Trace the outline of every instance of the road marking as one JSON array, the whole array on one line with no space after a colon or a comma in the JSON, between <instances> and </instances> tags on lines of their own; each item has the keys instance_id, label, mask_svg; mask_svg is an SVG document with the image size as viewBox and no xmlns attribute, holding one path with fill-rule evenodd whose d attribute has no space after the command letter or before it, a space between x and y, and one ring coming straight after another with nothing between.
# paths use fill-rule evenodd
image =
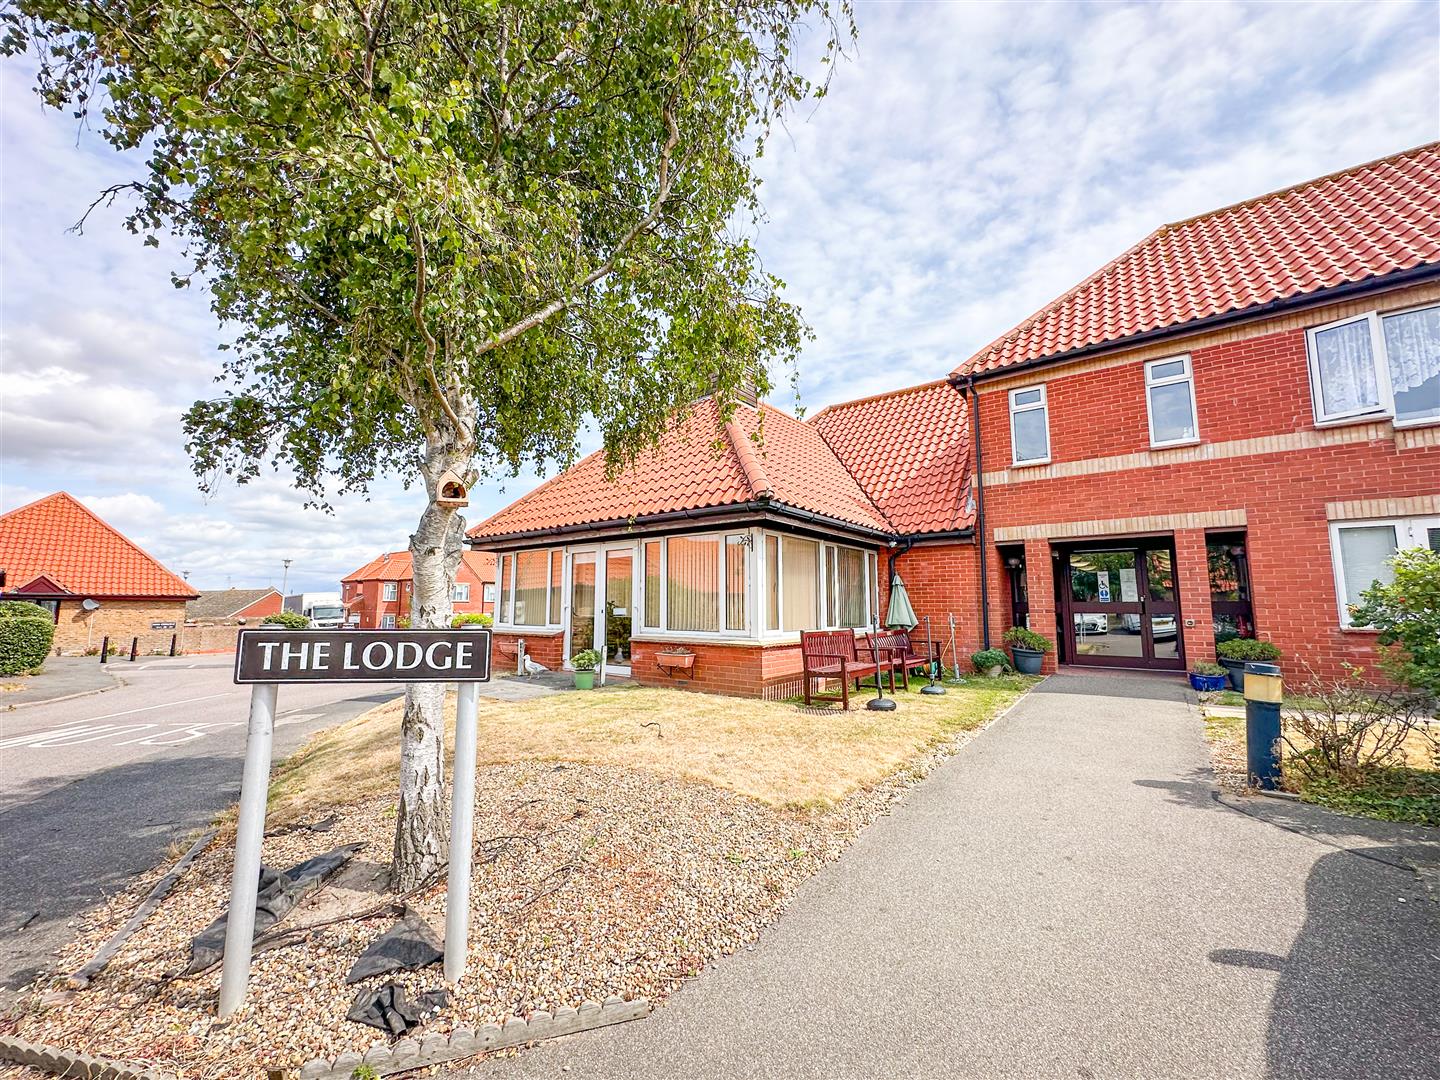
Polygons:
<instances>
[{"instance_id":1,"label":"road marking","mask_svg":"<svg viewBox=\"0 0 1440 1080\"><path fill-rule=\"evenodd\" d=\"M238 721L190 725L192 726L166 732L159 732L133 739L128 739L115 744L119 746L131 745L154 746L175 746L214 733L213 729L241 726Z\"/></svg>"},{"instance_id":2,"label":"road marking","mask_svg":"<svg viewBox=\"0 0 1440 1080\"><path fill-rule=\"evenodd\" d=\"M0 741L0 748L24 746L35 748L75 745L111 738L118 735L151 728L156 725L146 723L127 725L106 724L98 725L87 725L54 731L44 731Z\"/></svg>"},{"instance_id":3,"label":"road marking","mask_svg":"<svg viewBox=\"0 0 1440 1080\"><path fill-rule=\"evenodd\" d=\"M187 699L131 709L89 718L89 722L99 721L146 711L150 711L230 696L235 696L244 692L232 690L224 692Z\"/></svg>"}]
</instances>

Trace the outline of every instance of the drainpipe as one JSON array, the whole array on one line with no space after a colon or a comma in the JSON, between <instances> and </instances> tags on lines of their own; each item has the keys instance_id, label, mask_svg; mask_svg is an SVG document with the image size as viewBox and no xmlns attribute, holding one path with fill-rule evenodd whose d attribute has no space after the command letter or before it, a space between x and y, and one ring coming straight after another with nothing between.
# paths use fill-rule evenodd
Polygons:
<instances>
[{"instance_id":1,"label":"drainpipe","mask_svg":"<svg viewBox=\"0 0 1440 1080\"><path fill-rule=\"evenodd\" d=\"M894 578L896 573L896 563L898 558L910 550L914 543L913 537L901 537L897 545L893 548L888 556L888 566L887 589Z\"/></svg>"},{"instance_id":2,"label":"drainpipe","mask_svg":"<svg viewBox=\"0 0 1440 1080\"><path fill-rule=\"evenodd\" d=\"M981 598L982 649L990 649L991 643L988 591L987 556L982 450L979 402L973 372L965 378L970 400L970 416L974 450L974 479L976 498L976 530L979 559L979 579Z\"/></svg>"}]
</instances>

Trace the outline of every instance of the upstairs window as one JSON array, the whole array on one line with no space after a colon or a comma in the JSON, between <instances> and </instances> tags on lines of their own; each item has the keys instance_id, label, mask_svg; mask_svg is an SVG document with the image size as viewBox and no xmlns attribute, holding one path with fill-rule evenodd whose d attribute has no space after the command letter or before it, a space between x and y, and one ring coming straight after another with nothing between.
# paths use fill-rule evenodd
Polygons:
<instances>
[{"instance_id":1,"label":"upstairs window","mask_svg":"<svg viewBox=\"0 0 1440 1080\"><path fill-rule=\"evenodd\" d=\"M1308 330L1307 341L1316 422L1391 417L1400 425L1440 421L1440 305L1386 314L1373 312Z\"/></svg>"},{"instance_id":2,"label":"upstairs window","mask_svg":"<svg viewBox=\"0 0 1440 1080\"><path fill-rule=\"evenodd\" d=\"M1010 391L1009 398L1012 445L1012 463L1018 465L1047 463L1050 458L1046 389L1043 385Z\"/></svg>"},{"instance_id":3,"label":"upstairs window","mask_svg":"<svg viewBox=\"0 0 1440 1080\"><path fill-rule=\"evenodd\" d=\"M467 583L458 583L454 585L452 592L452 602L468 603L470 599L470 585Z\"/></svg>"},{"instance_id":4,"label":"upstairs window","mask_svg":"<svg viewBox=\"0 0 1440 1080\"><path fill-rule=\"evenodd\" d=\"M393 581L383 582L383 601L396 601L398 593L398 583Z\"/></svg>"},{"instance_id":5,"label":"upstairs window","mask_svg":"<svg viewBox=\"0 0 1440 1080\"><path fill-rule=\"evenodd\" d=\"M1152 361L1145 365L1146 396L1151 446L1160 447L1194 442L1198 440L1193 374L1189 355Z\"/></svg>"}]
</instances>

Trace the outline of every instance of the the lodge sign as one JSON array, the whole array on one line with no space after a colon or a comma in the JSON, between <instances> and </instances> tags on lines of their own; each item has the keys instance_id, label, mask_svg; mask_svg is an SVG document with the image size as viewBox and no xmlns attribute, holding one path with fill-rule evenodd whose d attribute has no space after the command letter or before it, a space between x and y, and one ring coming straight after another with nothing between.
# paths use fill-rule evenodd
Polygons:
<instances>
[{"instance_id":1,"label":"the lodge sign","mask_svg":"<svg viewBox=\"0 0 1440 1080\"><path fill-rule=\"evenodd\" d=\"M453 630L383 631L242 630L238 637L235 683L330 682L467 682L490 681L491 637L488 628Z\"/></svg>"}]
</instances>

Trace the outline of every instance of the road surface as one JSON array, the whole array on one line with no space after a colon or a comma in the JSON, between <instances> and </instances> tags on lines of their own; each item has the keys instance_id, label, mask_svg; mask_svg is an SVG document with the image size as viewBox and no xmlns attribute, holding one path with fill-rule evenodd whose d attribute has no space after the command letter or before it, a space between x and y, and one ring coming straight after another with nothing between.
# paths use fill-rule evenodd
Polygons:
<instances>
[{"instance_id":1,"label":"road surface","mask_svg":"<svg viewBox=\"0 0 1440 1080\"><path fill-rule=\"evenodd\" d=\"M158 863L171 843L202 827L238 796L250 689L232 684L233 656L166 658L116 666L126 685L103 693L0 712L0 993L29 983L68 938L76 915L121 888L131 876ZM276 761L294 750L313 732L343 721L399 693L398 685L294 685L281 689L274 747Z\"/></svg>"}]
</instances>

